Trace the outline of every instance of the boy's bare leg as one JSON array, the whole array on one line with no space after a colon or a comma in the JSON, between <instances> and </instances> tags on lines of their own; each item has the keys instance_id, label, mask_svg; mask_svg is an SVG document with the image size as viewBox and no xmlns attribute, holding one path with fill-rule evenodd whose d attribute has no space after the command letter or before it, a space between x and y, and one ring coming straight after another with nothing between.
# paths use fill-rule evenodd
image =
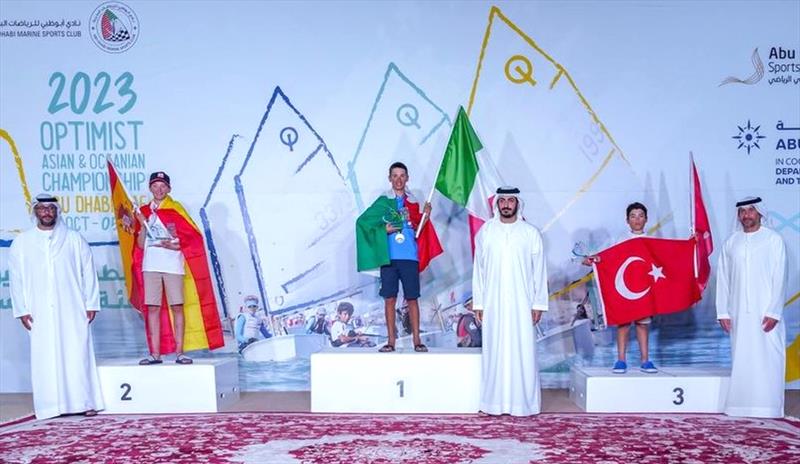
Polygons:
<instances>
[{"instance_id":1,"label":"boy's bare leg","mask_svg":"<svg viewBox=\"0 0 800 464\"><path fill-rule=\"evenodd\" d=\"M151 354L155 360L160 359L160 306L148 305L147 307L147 314L150 340L151 350Z\"/></svg>"},{"instance_id":2,"label":"boy's bare leg","mask_svg":"<svg viewBox=\"0 0 800 464\"><path fill-rule=\"evenodd\" d=\"M636 323L636 335L640 350L641 354L641 364L649 360L648 329L648 324L642 324Z\"/></svg>"},{"instance_id":3,"label":"boy's bare leg","mask_svg":"<svg viewBox=\"0 0 800 464\"><path fill-rule=\"evenodd\" d=\"M390 298L385 298L385 316L387 328L387 345L394 346L396 342L396 335L395 331L396 327L396 297L392 297Z\"/></svg>"},{"instance_id":4,"label":"boy's bare leg","mask_svg":"<svg viewBox=\"0 0 800 464\"><path fill-rule=\"evenodd\" d=\"M622 326L618 326L617 333L618 360L622 361L626 361L627 346L628 342L630 329L630 325L626 325Z\"/></svg>"},{"instance_id":5,"label":"boy's bare leg","mask_svg":"<svg viewBox=\"0 0 800 464\"><path fill-rule=\"evenodd\" d=\"M420 314L419 307L417 298L412 300L407 300L408 305L409 317L412 330L413 341L414 345L421 345L420 332Z\"/></svg>"}]
</instances>

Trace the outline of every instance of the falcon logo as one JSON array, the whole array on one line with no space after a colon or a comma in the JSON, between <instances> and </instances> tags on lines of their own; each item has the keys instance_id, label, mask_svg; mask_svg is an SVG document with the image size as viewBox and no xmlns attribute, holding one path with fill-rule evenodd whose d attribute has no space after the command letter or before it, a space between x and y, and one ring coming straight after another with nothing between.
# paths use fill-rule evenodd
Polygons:
<instances>
[{"instance_id":1,"label":"falcon logo","mask_svg":"<svg viewBox=\"0 0 800 464\"><path fill-rule=\"evenodd\" d=\"M97 46L108 53L121 53L132 47L138 38L139 32L139 20L131 8L121 2L106 2L95 9L90 18L90 35Z\"/></svg>"}]
</instances>

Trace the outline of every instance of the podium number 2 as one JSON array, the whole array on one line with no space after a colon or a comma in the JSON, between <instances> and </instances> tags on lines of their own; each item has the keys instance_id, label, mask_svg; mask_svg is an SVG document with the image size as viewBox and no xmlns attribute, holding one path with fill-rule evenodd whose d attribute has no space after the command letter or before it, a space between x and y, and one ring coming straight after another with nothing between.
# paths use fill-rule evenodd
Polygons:
<instances>
[{"instance_id":1,"label":"podium number 2","mask_svg":"<svg viewBox=\"0 0 800 464\"><path fill-rule=\"evenodd\" d=\"M676 395L676 397L674 401L673 399L673 404L678 405L680 405L684 403L684 391L681 387L677 387L673 389L673 391Z\"/></svg>"},{"instance_id":2,"label":"podium number 2","mask_svg":"<svg viewBox=\"0 0 800 464\"><path fill-rule=\"evenodd\" d=\"M133 398L129 395L131 391L131 387L129 383L124 383L119 387L124 390L123 391L121 398L122 401L129 401Z\"/></svg>"},{"instance_id":3,"label":"podium number 2","mask_svg":"<svg viewBox=\"0 0 800 464\"><path fill-rule=\"evenodd\" d=\"M396 382L396 384L399 388L399 395L402 399L404 396L404 381L402 380L400 380Z\"/></svg>"}]
</instances>

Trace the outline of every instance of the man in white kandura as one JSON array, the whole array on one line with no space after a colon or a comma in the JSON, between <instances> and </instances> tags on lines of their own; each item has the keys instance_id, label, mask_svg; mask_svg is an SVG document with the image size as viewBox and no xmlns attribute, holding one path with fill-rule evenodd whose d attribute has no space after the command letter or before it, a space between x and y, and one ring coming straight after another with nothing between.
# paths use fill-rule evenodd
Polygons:
<instances>
[{"instance_id":1,"label":"man in white kandura","mask_svg":"<svg viewBox=\"0 0 800 464\"><path fill-rule=\"evenodd\" d=\"M784 417L784 401L786 352L785 327L781 319L783 309L786 268L786 253L784 243L780 235L761 224L767 213L760 198L749 197L737 203L737 230L725 243L718 261L716 304L718 320L723 329L731 335L732 361L730 384L725 405L725 414L733 416L762 417Z\"/></svg>"},{"instance_id":2,"label":"man in white kandura","mask_svg":"<svg viewBox=\"0 0 800 464\"><path fill-rule=\"evenodd\" d=\"M33 206L37 226L15 237L10 249L10 288L14 314L30 332L33 399L36 419L45 419L63 414L80 413L95 415L97 410L104 408L96 366L90 325L100 307L98 281L89 245L79 233L69 229L61 218L57 199L47 194L37 196Z\"/></svg>"},{"instance_id":3,"label":"man in white kandura","mask_svg":"<svg viewBox=\"0 0 800 464\"><path fill-rule=\"evenodd\" d=\"M480 406L482 412L495 415L504 414L523 416L538 414L541 409L540 383L537 362L534 327L548 308L548 294L546 265L542 238L540 232L522 218L522 205L517 188L503 187L497 190L493 218L483 225L476 236L472 286L473 294L473 309L483 328L482 353L482 384Z\"/></svg>"}]
</instances>

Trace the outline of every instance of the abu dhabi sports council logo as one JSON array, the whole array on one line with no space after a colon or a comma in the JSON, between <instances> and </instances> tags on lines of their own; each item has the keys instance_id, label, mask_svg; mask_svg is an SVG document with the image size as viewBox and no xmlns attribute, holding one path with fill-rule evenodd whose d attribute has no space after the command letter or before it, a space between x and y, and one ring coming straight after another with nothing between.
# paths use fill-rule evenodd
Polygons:
<instances>
[{"instance_id":1,"label":"abu dhabi sports council logo","mask_svg":"<svg viewBox=\"0 0 800 464\"><path fill-rule=\"evenodd\" d=\"M765 72L763 63L758 53L758 48L755 48L752 54L751 59L754 69L753 74L746 78L742 79L732 76L725 78L719 85L719 87L727 84L736 83L748 85L753 85L759 82L764 76Z\"/></svg>"},{"instance_id":2,"label":"abu dhabi sports council logo","mask_svg":"<svg viewBox=\"0 0 800 464\"><path fill-rule=\"evenodd\" d=\"M105 2L95 9L90 18L90 35L96 46L109 53L121 53L131 48L137 40L139 35L139 20L131 8L121 2Z\"/></svg>"},{"instance_id":3,"label":"abu dhabi sports council logo","mask_svg":"<svg viewBox=\"0 0 800 464\"><path fill-rule=\"evenodd\" d=\"M753 127L749 119L746 126L737 126L739 133L731 138L738 141L737 149L745 148L749 156L752 148L760 149L759 141L767 137L759 134L760 125Z\"/></svg>"},{"instance_id":4,"label":"abu dhabi sports council logo","mask_svg":"<svg viewBox=\"0 0 800 464\"><path fill-rule=\"evenodd\" d=\"M751 56L751 60L754 71L750 76L742 78L730 76L721 81L718 87L724 86L728 84L740 84L752 86L762 81L765 76L767 77L766 82L771 86L776 85L780 87L782 85L800 85L800 62L796 62L797 49L781 46L770 46L769 51L766 55L768 60L765 64L762 60L757 47L754 49Z\"/></svg>"}]
</instances>

